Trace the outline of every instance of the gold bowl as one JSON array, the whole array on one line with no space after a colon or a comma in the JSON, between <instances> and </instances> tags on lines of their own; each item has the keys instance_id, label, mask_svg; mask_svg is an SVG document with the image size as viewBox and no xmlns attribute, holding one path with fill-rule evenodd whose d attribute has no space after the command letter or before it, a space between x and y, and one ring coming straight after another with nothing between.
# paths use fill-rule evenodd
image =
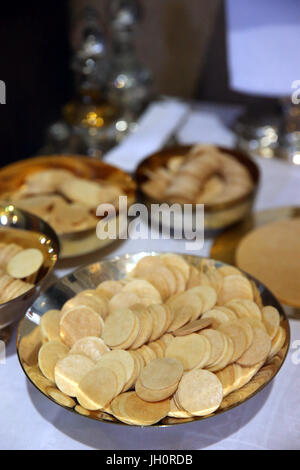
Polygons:
<instances>
[{"instance_id":1,"label":"gold bowl","mask_svg":"<svg viewBox=\"0 0 300 470\"><path fill-rule=\"evenodd\" d=\"M127 275L141 258L151 255L158 256L156 252L142 252L134 254L128 254L100 262L81 268L59 280L40 296L28 310L25 316L20 323L17 336L17 350L20 363L28 379L45 395L57 404L73 412L101 422L108 422L128 426L107 413L100 411L88 411L78 407L76 401L71 398L69 403L59 398L59 393L54 396L53 391L54 385L50 386L38 371L38 351L42 344L42 337L39 325L41 316L49 309L60 309L65 302L82 290L96 288L100 282L109 279L121 279ZM270 291L262 284L250 277L255 282L264 304L272 305L279 310L281 318L281 326L286 330L286 340L284 345L277 355L264 365L248 384L224 398L219 409L214 413L205 417L194 417L183 419L167 417L154 426L166 426L185 423L209 418L229 410L243 403L260 391L275 377L285 360L290 340L290 330L288 321L282 307ZM204 258L198 256L182 255L187 262L199 268L202 264ZM224 263L214 262L217 267L224 265Z\"/></svg>"},{"instance_id":2,"label":"gold bowl","mask_svg":"<svg viewBox=\"0 0 300 470\"><path fill-rule=\"evenodd\" d=\"M59 242L55 233L49 225L39 218L22 210L17 209L12 205L4 206L0 205L0 242L9 243L15 243L25 248L37 248L43 253L44 259L43 265L38 274L34 287L20 296L14 299L0 305L0 330L4 329L24 315L29 306L39 294L42 287L47 277L53 269L58 259L59 253Z\"/></svg>"},{"instance_id":3,"label":"gold bowl","mask_svg":"<svg viewBox=\"0 0 300 470\"><path fill-rule=\"evenodd\" d=\"M123 193L128 199L128 205L132 204L135 200L136 196L136 185L132 178L125 172L118 168L99 160L83 156L73 155L51 155L49 156L40 156L24 160L8 165L0 170L0 200L9 201L9 194L20 188L24 183L26 177L35 172L50 169L63 169L72 172L75 176L97 182L101 180L114 184L120 187ZM75 256L84 255L103 248L114 241L110 239L101 240L96 237L96 224L93 228L61 234L58 234L61 249L60 254L61 259ZM120 222L118 212L116 223Z\"/></svg>"},{"instance_id":4,"label":"gold bowl","mask_svg":"<svg viewBox=\"0 0 300 470\"><path fill-rule=\"evenodd\" d=\"M245 218L252 210L258 188L260 177L259 169L253 160L244 153L238 150L217 146L216 148L221 151L228 154L233 157L247 169L251 177L253 184L253 188L246 194L238 198L222 203L205 204L204 225L206 230L211 231L223 229ZM149 197L143 190L142 186L147 180L147 171L155 172L160 167L166 167L168 160L177 155L184 156L188 154L193 145L177 145L161 150L149 156L140 163L136 170L135 177L137 182L140 195L143 200L149 209L151 204L158 204L163 202Z\"/></svg>"}]
</instances>

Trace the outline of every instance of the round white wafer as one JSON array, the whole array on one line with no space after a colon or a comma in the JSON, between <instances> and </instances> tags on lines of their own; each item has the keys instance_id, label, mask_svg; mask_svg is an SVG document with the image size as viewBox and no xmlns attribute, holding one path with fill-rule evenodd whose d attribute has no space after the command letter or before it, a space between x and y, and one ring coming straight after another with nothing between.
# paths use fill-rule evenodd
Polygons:
<instances>
[{"instance_id":1,"label":"round white wafer","mask_svg":"<svg viewBox=\"0 0 300 470\"><path fill-rule=\"evenodd\" d=\"M103 355L111 350L106 346L104 342L101 338L97 337L85 337L78 340L72 347L69 354L80 354L90 358L93 362L97 362L101 359Z\"/></svg>"},{"instance_id":2,"label":"round white wafer","mask_svg":"<svg viewBox=\"0 0 300 470\"><path fill-rule=\"evenodd\" d=\"M12 258L10 260L7 266L7 270L8 274L17 279L23 279L30 276L38 271L41 267L43 263L44 259L42 252L40 250L33 248L28 248L30 249L25 249L18 253Z\"/></svg>"},{"instance_id":3,"label":"round white wafer","mask_svg":"<svg viewBox=\"0 0 300 470\"><path fill-rule=\"evenodd\" d=\"M65 344L71 347L80 339L85 337L92 336L100 337L104 326L102 318L93 310L89 307L82 306L78 306L71 309L64 313L60 321L60 335Z\"/></svg>"},{"instance_id":4,"label":"round white wafer","mask_svg":"<svg viewBox=\"0 0 300 470\"><path fill-rule=\"evenodd\" d=\"M222 401L223 395L223 391L221 382L214 373L204 370L198 369L194 369L183 376L178 386L177 395L180 405L189 413L195 416L204 416L212 413L217 409L218 409Z\"/></svg>"}]
</instances>

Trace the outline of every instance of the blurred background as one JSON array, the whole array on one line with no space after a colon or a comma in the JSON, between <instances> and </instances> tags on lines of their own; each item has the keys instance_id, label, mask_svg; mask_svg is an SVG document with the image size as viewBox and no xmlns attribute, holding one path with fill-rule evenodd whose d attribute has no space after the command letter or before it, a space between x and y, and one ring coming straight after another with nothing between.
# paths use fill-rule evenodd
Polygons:
<instances>
[{"instance_id":1,"label":"blurred background","mask_svg":"<svg viewBox=\"0 0 300 470\"><path fill-rule=\"evenodd\" d=\"M72 151L97 155L97 145L101 154L120 140L130 130L149 102L164 95L203 102L225 103L246 105L246 124L242 119L237 128L240 133L263 133L264 138L267 125L269 135L278 131L278 117L287 111L283 101L289 98L292 80L300 79L300 70L297 77L296 42L299 38L300 13L298 0L266 0L249 2L232 0L187 0L139 0L53 0L49 2L6 2L1 5L0 30L0 79L6 83L6 105L0 108L1 165L39 153L49 151L60 152ZM275 64L276 76L288 68L281 61L289 59L292 69L288 70L283 85L268 94L270 79L253 51L265 48L265 63ZM271 40L251 45L251 33L247 36L249 50L230 31L236 32L235 27L259 34L260 29L271 34ZM118 90L124 86L123 77L127 78L133 77L131 94L119 97ZM287 48L278 51L278 45L288 33L291 37L287 44L293 45L291 62ZM238 66L249 68L243 75L254 78L243 86L243 79L237 71ZM96 111L91 114L90 105L96 106ZM126 108L136 99L132 110ZM249 51L249 65L244 63ZM237 76L236 85L230 74ZM70 125L73 137L70 144ZM252 83L260 83L256 90ZM257 81L257 74L263 80ZM253 125L253 112L256 120Z\"/></svg>"}]
</instances>

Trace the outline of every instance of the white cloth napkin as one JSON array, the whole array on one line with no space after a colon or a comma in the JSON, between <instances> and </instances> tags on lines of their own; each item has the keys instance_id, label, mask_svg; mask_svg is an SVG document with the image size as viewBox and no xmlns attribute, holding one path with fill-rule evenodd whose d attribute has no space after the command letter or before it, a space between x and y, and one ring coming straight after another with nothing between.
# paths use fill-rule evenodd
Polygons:
<instances>
[{"instance_id":1,"label":"white cloth napkin","mask_svg":"<svg viewBox=\"0 0 300 470\"><path fill-rule=\"evenodd\" d=\"M187 104L175 99L168 99L152 103L143 114L139 121L137 130L133 133L127 136L121 144L113 149L105 155L105 161L116 166L120 167L124 170L130 172L134 171L139 162L148 155L157 150L167 141L173 132L186 116L189 111L189 107Z\"/></svg>"},{"instance_id":2,"label":"white cloth napkin","mask_svg":"<svg viewBox=\"0 0 300 470\"><path fill-rule=\"evenodd\" d=\"M300 0L227 0L226 5L227 31L228 63L231 89L247 93L278 97L292 95L292 82L300 79L299 51L300 35Z\"/></svg>"}]
</instances>

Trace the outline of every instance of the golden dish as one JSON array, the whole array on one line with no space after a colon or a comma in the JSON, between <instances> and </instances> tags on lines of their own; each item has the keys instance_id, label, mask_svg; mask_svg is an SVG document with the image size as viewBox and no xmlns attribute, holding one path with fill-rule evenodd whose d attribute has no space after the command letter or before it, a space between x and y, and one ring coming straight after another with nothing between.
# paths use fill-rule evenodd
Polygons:
<instances>
[{"instance_id":1,"label":"golden dish","mask_svg":"<svg viewBox=\"0 0 300 470\"><path fill-rule=\"evenodd\" d=\"M128 196L128 206L135 201L135 183L129 175L117 168L100 161L87 157L72 155L61 155L57 156L43 156L21 161L7 166L0 170L0 200L13 203L18 207L29 212L32 204L32 212L41 217L54 228L58 234L61 245L61 258L65 258L90 253L112 243L112 240L99 240L96 236L96 225L100 219L96 217L96 209L89 199L94 199L99 196L99 202L110 202L115 205L117 217L117 223L119 222L118 201L118 195ZM72 217L76 217L76 223L72 222ZM45 176L41 181L40 175Z\"/></svg>"},{"instance_id":2,"label":"golden dish","mask_svg":"<svg viewBox=\"0 0 300 470\"><path fill-rule=\"evenodd\" d=\"M5 206L0 206L0 243L13 243L20 246L25 249L31 248L38 249L43 255L43 264L39 270L33 286L31 289L10 301L0 304L0 329L5 328L21 317L39 293L43 285L46 278L53 269L58 259L59 253L59 242L55 233L48 224L37 217L20 210L11 205Z\"/></svg>"},{"instance_id":3,"label":"golden dish","mask_svg":"<svg viewBox=\"0 0 300 470\"><path fill-rule=\"evenodd\" d=\"M260 177L257 165L246 154L236 150L217 146L216 150L228 155L233 158L247 170L252 182L251 188L244 194L239 197L235 197L229 200L222 202L221 198L216 203L205 203L205 230L218 230L229 226L245 217L251 212L257 191ZM150 180L148 175L155 174L159 168L166 169L170 160L177 156L181 156L186 157L194 147L190 145L185 147L181 145L164 149L151 155L141 162L136 171L135 175L142 198L149 207L153 203L157 204L163 201L150 197L143 188Z\"/></svg>"},{"instance_id":4,"label":"golden dish","mask_svg":"<svg viewBox=\"0 0 300 470\"><path fill-rule=\"evenodd\" d=\"M55 386L49 386L49 382L40 372L38 366L38 353L44 340L39 327L40 319L46 311L60 309L70 299L83 290L96 288L101 282L111 279L119 280L131 273L137 262L146 256L158 256L158 253L139 253L131 255L126 255L113 259L94 264L80 269L59 281L51 287L33 304L20 324L17 339L17 349L20 362L26 375L39 390L54 402L72 411L96 420L121 424L115 417L104 411L89 411L81 406L71 397L61 393ZM271 293L260 283L250 278L255 284L259 292L264 305L274 306L279 311L281 328L284 333L285 341L275 355L269 359L247 384L226 396L223 400L218 410L208 415L205 419L229 410L250 398L259 391L272 380L284 362L288 349L290 338L289 324L280 305ZM191 265L199 269L204 265L220 267L224 264L194 256L183 255L184 259ZM198 416L186 418L167 417L155 425L164 426L185 423L205 418Z\"/></svg>"}]
</instances>

